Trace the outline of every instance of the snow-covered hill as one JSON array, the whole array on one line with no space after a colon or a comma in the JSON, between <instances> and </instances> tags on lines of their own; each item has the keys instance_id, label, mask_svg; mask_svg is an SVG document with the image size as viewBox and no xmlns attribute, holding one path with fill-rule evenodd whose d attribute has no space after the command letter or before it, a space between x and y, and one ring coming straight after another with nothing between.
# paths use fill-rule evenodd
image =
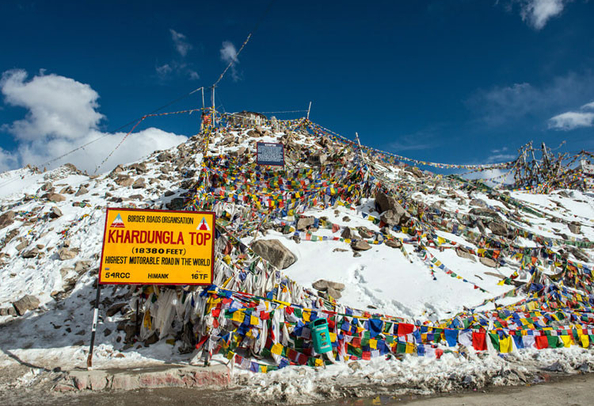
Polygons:
<instances>
[{"instance_id":1,"label":"snow-covered hill","mask_svg":"<svg viewBox=\"0 0 594 406\"><path fill-rule=\"evenodd\" d=\"M489 312L524 300L524 308L507 307L507 311L556 310L562 302L584 314L580 324L591 327L591 278L594 231L594 195L565 189L546 195L495 190L481 184L435 174L413 167L389 164L381 156L361 155L354 146L329 135L313 134L298 122L274 122L270 127L222 129L208 137L197 136L173 149L157 152L138 162L119 166L110 173L91 178L70 165L42 173L32 167L0 174L0 330L0 366L10 366L14 358L47 368L84 366L88 348L95 282L99 264L106 207L126 207L156 209L214 209L227 239L217 244L216 284L232 291L242 291L297 306L331 309L342 314L402 322L407 325L456 327L458 323L467 327L484 316L487 330L495 328ZM195 323L194 340L199 326L188 307L180 309L174 298L192 296L187 290L112 286L103 288L96 365L135 365L166 361L189 362L193 343L182 326L191 319ZM253 241L279 240L294 256L295 262L281 271L270 267L274 260L252 261L257 256L247 248ZM254 164L256 142L282 142L285 146L286 168L266 170ZM152 299L141 303L140 338L152 346L135 344L137 298ZM572 320L549 326L578 329L579 320ZM565 291L541 290L546 286L555 286ZM260 302L258 309L269 311L269 306ZM177 310L163 315L164 308ZM224 331L208 330L215 336ZM326 287L317 280L330 281Z\"/></svg>"}]
</instances>

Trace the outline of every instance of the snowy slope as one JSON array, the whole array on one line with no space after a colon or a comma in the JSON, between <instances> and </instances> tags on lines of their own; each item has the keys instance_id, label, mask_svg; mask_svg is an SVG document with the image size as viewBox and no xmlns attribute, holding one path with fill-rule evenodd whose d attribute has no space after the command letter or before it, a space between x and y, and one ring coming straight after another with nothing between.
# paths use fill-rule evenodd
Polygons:
<instances>
[{"instance_id":1,"label":"snowy slope","mask_svg":"<svg viewBox=\"0 0 594 406\"><path fill-rule=\"evenodd\" d=\"M12 315L0 315L0 366L13 363L9 354L44 367L81 367L85 364L94 295L93 285L98 269L106 207L165 208L180 204L180 198L191 199L203 162L201 139L194 137L186 143L167 151L159 151L136 163L120 166L110 173L91 178L68 165L43 174L29 168L0 174L0 214L13 213L14 221L0 229L1 267L0 309L11 309L14 302L26 295L34 296L40 300L40 307L19 317ZM339 226L341 231L321 228L311 233L328 240L297 242L293 233L283 233L272 227L257 239L278 239L297 256L297 261L282 272L300 285L313 291L312 284L321 278L346 284L339 303L353 308L400 317L413 321L436 321L451 317L466 309L478 307L486 300L503 295L515 286L499 283L519 270L519 262L510 260L495 268L483 264L478 257L460 257L454 247L463 246L476 251L480 248L472 238L435 228L435 235L450 241L441 246L426 246L426 252L442 263L446 268L431 267L414 243L404 243L402 250L379 244L356 254L345 241L337 240L344 227L365 227L378 236L382 229L368 217L381 217L372 198L364 198L352 207L308 208L302 215L322 218ZM415 207L436 207L462 222L477 208L477 201L490 210L497 219L510 227L557 240L594 240L594 196L572 190L547 195L534 195L524 192L512 192L510 197L540 214L534 214L503 202L492 193L465 189L430 173L419 174L376 161L375 168L377 175L400 186ZM118 324L134 315L133 287L106 287L103 294L96 360L98 366L128 366L167 361L188 362L192 355L179 355L180 343L161 341L146 348L138 344L133 346L124 344L125 331L118 329ZM256 142L285 142L287 130L274 133L265 128L266 136L258 135L253 129L218 132L210 141L208 155L253 154ZM341 147L331 144L321 145L318 138L300 130L294 130L292 142L296 149L288 155L288 165L310 167L300 159L324 148L338 151ZM594 265L590 249L581 249L581 259L569 252L569 258L590 267ZM391 237L405 242L411 237L403 232L391 232ZM534 241L518 237L515 242L529 248ZM580 223L580 233L573 233L567 225L572 222ZM400 374L401 368L385 367L385 374ZM516 282L526 282L531 275L520 272ZM522 297L500 299L499 304L520 301ZM468 226L469 235L480 234L478 226ZM120 302L124 311L107 312ZM495 308L492 302L478 308L482 310ZM255 236L242 237L247 245ZM484 369L500 367L496 361ZM451 277L448 269L460 277ZM449 368L456 368L453 360Z\"/></svg>"}]
</instances>

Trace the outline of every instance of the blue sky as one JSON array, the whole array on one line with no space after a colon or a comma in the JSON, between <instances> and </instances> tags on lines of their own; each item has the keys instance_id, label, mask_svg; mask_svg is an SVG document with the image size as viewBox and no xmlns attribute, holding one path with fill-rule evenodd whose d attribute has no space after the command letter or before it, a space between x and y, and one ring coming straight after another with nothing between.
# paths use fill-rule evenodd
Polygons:
<instances>
[{"instance_id":1,"label":"blue sky","mask_svg":"<svg viewBox=\"0 0 594 406\"><path fill-rule=\"evenodd\" d=\"M417 1L335 2L277 0L228 74L217 87L217 107L228 112L247 110L267 112L305 109L312 100L311 120L353 139L356 130L364 144L417 159L439 162L473 164L510 161L520 146L531 140L554 147L566 140L560 151L593 150L594 138L594 3L582 0ZM115 129L198 87L212 85L266 9L270 1L85 1L13 0L0 3L2 47L0 57L0 171L32 163L38 165L96 138L101 140L59 162L71 161L88 170L98 167L123 137ZM102 170L152 151L173 145L198 132L198 116L177 116L147 120L138 127L138 133L119 148ZM163 110L172 111L202 106L197 93ZM280 118L295 118L301 114L276 114Z\"/></svg>"}]
</instances>

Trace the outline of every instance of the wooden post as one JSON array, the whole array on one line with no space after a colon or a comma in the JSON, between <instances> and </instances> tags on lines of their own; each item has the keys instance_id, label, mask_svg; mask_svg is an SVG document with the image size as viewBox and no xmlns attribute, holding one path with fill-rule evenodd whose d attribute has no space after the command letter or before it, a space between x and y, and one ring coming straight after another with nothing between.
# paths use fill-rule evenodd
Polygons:
<instances>
[{"instance_id":1,"label":"wooden post","mask_svg":"<svg viewBox=\"0 0 594 406\"><path fill-rule=\"evenodd\" d=\"M99 278L97 278L97 286L95 304L93 315L91 338L89 354L87 360L87 366L88 370L92 370L92 361L94 345L98 320L99 305L100 297L100 289Z\"/></svg>"}]
</instances>

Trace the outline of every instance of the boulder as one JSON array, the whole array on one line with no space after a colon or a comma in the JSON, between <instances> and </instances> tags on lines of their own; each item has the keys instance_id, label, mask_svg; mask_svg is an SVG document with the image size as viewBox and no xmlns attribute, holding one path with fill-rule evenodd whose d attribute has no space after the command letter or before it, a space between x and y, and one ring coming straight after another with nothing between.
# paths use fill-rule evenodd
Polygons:
<instances>
[{"instance_id":1,"label":"boulder","mask_svg":"<svg viewBox=\"0 0 594 406\"><path fill-rule=\"evenodd\" d=\"M489 217L495 219L499 219L499 217L496 211L488 208L485 208L475 207L470 210L470 214L473 214L478 216Z\"/></svg>"},{"instance_id":2,"label":"boulder","mask_svg":"<svg viewBox=\"0 0 594 406\"><path fill-rule=\"evenodd\" d=\"M144 178L139 178L132 184L132 188L135 189L144 188L146 187L145 180Z\"/></svg>"},{"instance_id":3,"label":"boulder","mask_svg":"<svg viewBox=\"0 0 594 406\"><path fill-rule=\"evenodd\" d=\"M342 283L330 281L322 279L320 279L312 284L313 288L319 291L326 291L330 288L340 292L344 290L346 286Z\"/></svg>"},{"instance_id":4,"label":"boulder","mask_svg":"<svg viewBox=\"0 0 594 406\"><path fill-rule=\"evenodd\" d=\"M300 231L304 231L315 223L315 218L313 217L300 217L298 221L297 222L297 230Z\"/></svg>"},{"instance_id":5,"label":"boulder","mask_svg":"<svg viewBox=\"0 0 594 406\"><path fill-rule=\"evenodd\" d=\"M568 227L571 232L575 234L580 234L581 232L581 227L580 223L576 222L572 222L568 224Z\"/></svg>"},{"instance_id":6,"label":"boulder","mask_svg":"<svg viewBox=\"0 0 594 406\"><path fill-rule=\"evenodd\" d=\"M500 236L504 236L504 237L508 235L508 231L506 226L500 221L491 221L488 223L488 227L492 232L494 234Z\"/></svg>"},{"instance_id":7,"label":"boulder","mask_svg":"<svg viewBox=\"0 0 594 406\"><path fill-rule=\"evenodd\" d=\"M326 292L327 296L329 296L335 299L340 299L342 296L341 292L330 287L331 288L328 288Z\"/></svg>"},{"instance_id":8,"label":"boulder","mask_svg":"<svg viewBox=\"0 0 594 406\"><path fill-rule=\"evenodd\" d=\"M56 193L52 193L47 196L47 199L52 202L58 202L65 201L66 199L66 197L60 194Z\"/></svg>"},{"instance_id":9,"label":"boulder","mask_svg":"<svg viewBox=\"0 0 594 406\"><path fill-rule=\"evenodd\" d=\"M55 219L61 217L63 214L59 208L55 206L50 209L49 216L50 218Z\"/></svg>"},{"instance_id":10,"label":"boulder","mask_svg":"<svg viewBox=\"0 0 594 406\"><path fill-rule=\"evenodd\" d=\"M32 249L24 252L21 254L22 258L34 258L38 256L39 254L39 249L35 247L35 248Z\"/></svg>"},{"instance_id":11,"label":"boulder","mask_svg":"<svg viewBox=\"0 0 594 406\"><path fill-rule=\"evenodd\" d=\"M170 161L174 158L173 157L169 152L163 152L157 156L158 163L159 162L163 162Z\"/></svg>"},{"instance_id":12,"label":"boulder","mask_svg":"<svg viewBox=\"0 0 594 406\"><path fill-rule=\"evenodd\" d=\"M31 295L27 295L13 303L13 305L18 315L22 316L27 310L33 310L39 307L40 303L39 299Z\"/></svg>"},{"instance_id":13,"label":"boulder","mask_svg":"<svg viewBox=\"0 0 594 406\"><path fill-rule=\"evenodd\" d=\"M166 204L166 207L171 210L179 210L183 209L185 205L184 203L184 199L182 198L175 198L170 201L170 202Z\"/></svg>"},{"instance_id":14,"label":"boulder","mask_svg":"<svg viewBox=\"0 0 594 406\"><path fill-rule=\"evenodd\" d=\"M385 223L391 226L403 224L409 220L410 216L408 212L402 207L394 197L387 195L380 191L378 191L375 196L375 202L379 209L380 213L382 213L381 220Z\"/></svg>"},{"instance_id":15,"label":"boulder","mask_svg":"<svg viewBox=\"0 0 594 406\"><path fill-rule=\"evenodd\" d=\"M67 248L61 248L58 252L59 259L63 261L73 259L78 255L79 250L76 248L71 249Z\"/></svg>"},{"instance_id":16,"label":"boulder","mask_svg":"<svg viewBox=\"0 0 594 406\"><path fill-rule=\"evenodd\" d=\"M351 228L346 226L341 234L341 237L345 239L353 239L355 236Z\"/></svg>"},{"instance_id":17,"label":"boulder","mask_svg":"<svg viewBox=\"0 0 594 406\"><path fill-rule=\"evenodd\" d=\"M24 239L22 239L20 243L15 247L18 252L21 252L23 250L28 246L28 242Z\"/></svg>"},{"instance_id":18,"label":"boulder","mask_svg":"<svg viewBox=\"0 0 594 406\"><path fill-rule=\"evenodd\" d=\"M402 244L401 240L397 239L391 239L385 241L385 245L392 248L396 248L398 249L402 247Z\"/></svg>"},{"instance_id":19,"label":"boulder","mask_svg":"<svg viewBox=\"0 0 594 406\"><path fill-rule=\"evenodd\" d=\"M8 211L0 215L0 229L2 229L14 223L14 219L16 215L17 214L13 211Z\"/></svg>"},{"instance_id":20,"label":"boulder","mask_svg":"<svg viewBox=\"0 0 594 406\"><path fill-rule=\"evenodd\" d=\"M84 194L88 193L88 189L83 186L82 185L76 193L75 196L80 196Z\"/></svg>"},{"instance_id":21,"label":"boulder","mask_svg":"<svg viewBox=\"0 0 594 406\"><path fill-rule=\"evenodd\" d=\"M375 235L372 231L365 227L361 226L356 228L358 229L357 230L362 239L369 239L374 237Z\"/></svg>"},{"instance_id":22,"label":"boulder","mask_svg":"<svg viewBox=\"0 0 594 406\"><path fill-rule=\"evenodd\" d=\"M0 308L0 316L15 316L17 315L16 311L14 307L9 307L7 308Z\"/></svg>"},{"instance_id":23,"label":"boulder","mask_svg":"<svg viewBox=\"0 0 594 406\"><path fill-rule=\"evenodd\" d=\"M365 241L361 240L359 240L351 243L351 248L355 251L365 251L371 249L371 245Z\"/></svg>"},{"instance_id":24,"label":"boulder","mask_svg":"<svg viewBox=\"0 0 594 406\"><path fill-rule=\"evenodd\" d=\"M469 252L464 248L460 247L457 247L456 250L457 255L462 258L469 259L475 261L475 259L474 255Z\"/></svg>"},{"instance_id":25,"label":"boulder","mask_svg":"<svg viewBox=\"0 0 594 406\"><path fill-rule=\"evenodd\" d=\"M480 257L479 259L482 264L489 267L494 268L498 267L497 266L497 262L495 260L485 257Z\"/></svg>"},{"instance_id":26,"label":"boulder","mask_svg":"<svg viewBox=\"0 0 594 406\"><path fill-rule=\"evenodd\" d=\"M482 208L487 208L488 206L486 202L480 199L473 199L468 203L472 206L474 206Z\"/></svg>"},{"instance_id":27,"label":"boulder","mask_svg":"<svg viewBox=\"0 0 594 406\"><path fill-rule=\"evenodd\" d=\"M124 187L128 187L133 185L134 183L134 179L129 176L125 175L120 175L115 179L115 183L120 186Z\"/></svg>"},{"instance_id":28,"label":"boulder","mask_svg":"<svg viewBox=\"0 0 594 406\"><path fill-rule=\"evenodd\" d=\"M278 240L274 239L275 240L258 240L252 243L251 247L253 251L279 269L285 269L297 261L297 257Z\"/></svg>"}]
</instances>

